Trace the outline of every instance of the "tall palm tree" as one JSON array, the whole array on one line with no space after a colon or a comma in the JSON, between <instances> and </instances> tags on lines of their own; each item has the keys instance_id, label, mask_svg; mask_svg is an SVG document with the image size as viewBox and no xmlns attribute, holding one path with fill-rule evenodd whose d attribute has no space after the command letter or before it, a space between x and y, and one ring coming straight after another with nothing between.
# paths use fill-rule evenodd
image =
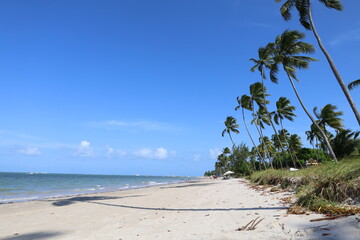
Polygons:
<instances>
[{"instance_id":1,"label":"tall palm tree","mask_svg":"<svg viewBox=\"0 0 360 240\"><path fill-rule=\"evenodd\" d=\"M314 151L316 146L317 149L318 147L318 139L319 137L315 128L312 124L309 130L304 133L307 135L307 139L313 147ZM316 152L318 161L319 159L319 152L317 151Z\"/></svg>"},{"instance_id":2,"label":"tall palm tree","mask_svg":"<svg viewBox=\"0 0 360 240\"><path fill-rule=\"evenodd\" d=\"M267 115L263 106L261 106L258 110L253 116L252 124L255 124L260 135L260 142L264 142L264 136L262 131L265 127L265 123L266 125L270 125L269 119ZM266 145L263 146L264 150L266 156L267 154L269 161L270 163L271 161L271 157L269 148L268 150ZM266 169L266 166L264 162L263 163L263 164ZM272 164L271 165L272 167Z\"/></svg>"},{"instance_id":3,"label":"tall palm tree","mask_svg":"<svg viewBox=\"0 0 360 240\"><path fill-rule=\"evenodd\" d=\"M251 140L252 143L257 152L259 158L261 159L263 158L258 149L248 129L247 124L245 118L244 109L251 111L253 110L253 104L250 96L244 94L241 98L237 97L238 106L235 107L236 112L241 106L243 120L244 124L245 127L248 135Z\"/></svg>"},{"instance_id":4,"label":"tall palm tree","mask_svg":"<svg viewBox=\"0 0 360 240\"><path fill-rule=\"evenodd\" d=\"M261 149L264 151L268 151L269 157L269 162L272 169L273 167L272 159L275 153L275 148L269 138L270 137L264 136L261 140L259 147Z\"/></svg>"},{"instance_id":5,"label":"tall palm tree","mask_svg":"<svg viewBox=\"0 0 360 240\"><path fill-rule=\"evenodd\" d=\"M296 154L296 152L300 150L302 146L301 139L297 134L292 134L289 139L289 147L291 150L292 151ZM294 162L294 167L296 167L295 163Z\"/></svg>"},{"instance_id":6,"label":"tall palm tree","mask_svg":"<svg viewBox=\"0 0 360 240\"><path fill-rule=\"evenodd\" d=\"M320 38L315 26L312 15L311 4L312 0L285 0L285 1L280 10L283 17L286 21L290 20L292 16L291 11L295 6L299 14L300 19L299 20L302 25L307 29L312 31L316 39L321 50L325 56L329 64L332 71L347 99L354 113L359 125L360 125L360 115L358 110L346 85L345 84L330 55L325 48ZM331 8L340 11L344 8L343 7L340 0L318 0L322 3L328 8ZM283 0L274 0L277 2L281 2Z\"/></svg>"},{"instance_id":7,"label":"tall palm tree","mask_svg":"<svg viewBox=\"0 0 360 240\"><path fill-rule=\"evenodd\" d=\"M359 137L360 135L360 131L354 132L350 130L346 129L347 130L341 130L332 140L332 144L334 148L334 150L338 155L341 158L351 155L356 149L356 148L360 146L360 141Z\"/></svg>"},{"instance_id":8,"label":"tall palm tree","mask_svg":"<svg viewBox=\"0 0 360 240\"><path fill-rule=\"evenodd\" d=\"M265 112L268 116L269 122L273 130L278 141L280 147L284 156L285 157L286 157L283 146L281 142L276 129L274 125L271 117L267 107L267 103L266 96L268 96L268 94L266 94L266 88L264 84L264 81L266 77L264 72L265 68L271 69L271 67L274 63L272 58L271 55L271 49L262 47L258 49L258 55L259 59L250 58L252 59L249 59L255 63L255 65L250 69L253 73L257 68L260 73L261 77L261 84L263 97L264 101L262 106L264 107Z\"/></svg>"},{"instance_id":9,"label":"tall palm tree","mask_svg":"<svg viewBox=\"0 0 360 240\"><path fill-rule=\"evenodd\" d=\"M285 97L280 97L278 101L276 103L276 110L271 113L271 115L273 115L274 120L276 124L281 126L282 133L285 133L282 120L287 119L291 121L294 121L294 117L297 116L294 114L295 106L290 105L290 100ZM289 145L286 137L284 134L283 138L287 147L288 147L289 153L294 165L295 165L295 158L292 153L289 147Z\"/></svg>"},{"instance_id":10,"label":"tall palm tree","mask_svg":"<svg viewBox=\"0 0 360 240\"><path fill-rule=\"evenodd\" d=\"M308 68L309 62L317 60L307 56L301 56L296 54L309 53L314 52L314 47L310 44L300 41L306 36L298 31L291 31L287 30L282 34L276 37L275 43L269 43L268 47L273 49L273 55L274 63L271 69L273 73L270 77L273 78L273 81L277 80L278 65L281 64L288 78L295 93L300 104L305 112L312 122L319 130L324 140L327 147L332 158L337 162L336 156L332 149L329 141L326 136L324 132L319 126L314 118L305 106L297 90L293 79L298 80L296 76L296 69L304 69Z\"/></svg>"},{"instance_id":11,"label":"tall palm tree","mask_svg":"<svg viewBox=\"0 0 360 240\"><path fill-rule=\"evenodd\" d=\"M351 90L352 90L356 87L360 85L360 79L354 81L350 83L349 82L348 89Z\"/></svg>"},{"instance_id":12,"label":"tall palm tree","mask_svg":"<svg viewBox=\"0 0 360 240\"><path fill-rule=\"evenodd\" d=\"M228 134L233 145L234 148L235 146L235 144L232 138L231 133L231 132L235 132L233 133L238 134L239 132L238 127L239 129L239 125L236 123L236 119L234 117L230 116L229 115L226 119L225 123L224 121L225 127L225 128L222 133L223 138L225 134L225 133L229 133Z\"/></svg>"},{"instance_id":13,"label":"tall palm tree","mask_svg":"<svg viewBox=\"0 0 360 240\"><path fill-rule=\"evenodd\" d=\"M250 88L250 99L253 107L252 109L252 113L253 119L251 122L251 124L255 124L256 129L259 134L261 139L263 138L262 129L265 126L261 125L263 126L259 128L259 124L261 124L257 118L256 120L257 114L255 111L255 103L260 108L264 105L266 101L263 97L264 95L262 89L262 85L260 82L256 82L256 83L250 85L249 90ZM267 149L265 152L266 153L265 155L269 156ZM264 167L266 167L265 163L263 162Z\"/></svg>"},{"instance_id":14,"label":"tall palm tree","mask_svg":"<svg viewBox=\"0 0 360 240\"><path fill-rule=\"evenodd\" d=\"M336 106L331 104L327 104L319 112L316 106L313 110L313 111L315 115L318 119L318 123L320 127L322 127L325 132L327 131L325 126L328 126L339 131L343 129L343 119L339 117L342 116L344 112L340 111L336 111L337 107Z\"/></svg>"}]
</instances>

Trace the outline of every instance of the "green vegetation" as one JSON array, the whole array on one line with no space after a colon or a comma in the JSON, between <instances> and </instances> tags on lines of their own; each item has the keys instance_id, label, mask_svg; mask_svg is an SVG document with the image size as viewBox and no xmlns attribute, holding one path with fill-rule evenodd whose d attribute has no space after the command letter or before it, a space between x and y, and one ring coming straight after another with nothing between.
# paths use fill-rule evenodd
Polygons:
<instances>
[{"instance_id":1,"label":"green vegetation","mask_svg":"<svg viewBox=\"0 0 360 240\"><path fill-rule=\"evenodd\" d=\"M268 184L283 188L290 187L296 189L298 198L296 206L304 206L314 211L335 213L350 212L360 212L359 208L344 207L339 205L345 201L360 202L360 131L354 131L345 127L342 117L343 113L336 105L328 104L319 108L314 106L312 114L307 108L297 89L298 80L296 71L308 69L310 63L317 60L307 55L315 52L315 47L304 41L306 35L296 30L285 30L282 34L278 35L275 40L258 49L258 59L251 58L250 61L255 64L249 71L259 71L258 81L249 85L249 95L244 94L236 99L237 103L235 110L241 109L241 116L248 136L253 147L249 148L244 142L236 146L231 133L240 134L240 126L235 117L227 117L224 123L225 127L222 136L227 133L232 144L231 148L224 148L222 153L218 157L213 171L207 171L205 175L220 175L229 170L233 171L236 176L250 176L251 181L257 184ZM346 87L333 61L323 45L316 30L312 16L311 4L315 0L285 0L280 11L285 20L290 20L294 9L298 11L301 25L313 33L353 111L360 126L360 116L349 92L360 84L359 79L352 82ZM305 133L312 148L305 148L299 135L291 133L285 128L287 123L283 120L296 121L297 116L296 109L287 97L281 95L275 104L271 104L265 83L267 77L274 83L280 83L279 73L281 69L289 82L302 109L311 121L309 128ZM342 11L341 1L335 0L318 0L328 8ZM271 126L273 134L269 136L264 135L264 129ZM290 167L301 170L289 172ZM251 125L255 127L255 133L251 132ZM307 167L311 165L321 164L315 167ZM283 0L275 0L276 3Z\"/></svg>"},{"instance_id":2,"label":"green vegetation","mask_svg":"<svg viewBox=\"0 0 360 240\"><path fill-rule=\"evenodd\" d=\"M348 213L360 213L360 207L352 206L348 206L354 204L359 204L360 188L360 156L349 158L343 160L339 163L331 162L326 162L320 166L307 168L292 172L271 169L264 171L256 172L250 175L250 180L254 183L264 185L277 185L281 188L291 188L296 189L296 194L298 198L296 202L296 206L306 207L311 210L324 213L331 213L335 214ZM350 205L342 205L346 203Z\"/></svg>"}]
</instances>

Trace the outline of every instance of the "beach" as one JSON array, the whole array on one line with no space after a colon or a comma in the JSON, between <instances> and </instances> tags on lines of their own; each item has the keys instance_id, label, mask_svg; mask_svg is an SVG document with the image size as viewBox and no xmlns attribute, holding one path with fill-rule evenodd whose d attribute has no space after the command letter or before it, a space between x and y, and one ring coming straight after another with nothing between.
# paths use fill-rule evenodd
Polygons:
<instances>
[{"instance_id":1,"label":"beach","mask_svg":"<svg viewBox=\"0 0 360 240\"><path fill-rule=\"evenodd\" d=\"M196 181L128 190L40 200L0 205L0 240L38 239L61 239L65 240L86 239L126 240L141 239L177 239L182 240L217 239L221 240L240 239L357 239L360 234L360 225L353 216L329 221L310 222L310 220L323 217L322 215L311 213L307 215L295 215L287 214L288 203L282 201L294 194L290 192L270 192L268 188L264 190L252 188L246 180L240 179L220 180L202 179ZM258 223L253 230L246 228L240 231L238 230L255 218Z\"/></svg>"}]
</instances>

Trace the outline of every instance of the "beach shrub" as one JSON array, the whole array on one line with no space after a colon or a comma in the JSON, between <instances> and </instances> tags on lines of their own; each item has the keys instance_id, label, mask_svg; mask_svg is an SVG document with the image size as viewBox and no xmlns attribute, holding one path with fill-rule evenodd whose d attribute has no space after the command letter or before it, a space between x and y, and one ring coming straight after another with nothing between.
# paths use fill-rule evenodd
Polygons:
<instances>
[{"instance_id":1,"label":"beach shrub","mask_svg":"<svg viewBox=\"0 0 360 240\"><path fill-rule=\"evenodd\" d=\"M282 188L288 188L290 187L296 190L298 199L296 204L319 212L341 213L348 212L352 213L356 212L360 212L360 206L350 207L342 204L355 204L359 205L360 187L360 156L355 156L357 157L348 158L338 163L332 162L324 162L321 166L311 167L294 172L279 170L267 170L254 173L250 176L250 180L254 183L264 185L276 185Z\"/></svg>"}]
</instances>

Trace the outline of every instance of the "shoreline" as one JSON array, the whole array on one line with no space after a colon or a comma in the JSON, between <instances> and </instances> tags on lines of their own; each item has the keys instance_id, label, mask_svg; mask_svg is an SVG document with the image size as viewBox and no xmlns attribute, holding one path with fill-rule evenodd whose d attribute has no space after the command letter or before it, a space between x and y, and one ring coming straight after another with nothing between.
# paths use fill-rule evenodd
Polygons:
<instances>
[{"instance_id":1,"label":"shoreline","mask_svg":"<svg viewBox=\"0 0 360 240\"><path fill-rule=\"evenodd\" d=\"M107 175L57 174L43 174L17 173L0 173L0 204L15 203L63 197L67 197L108 192L119 191L163 185L180 183L199 179L198 177L168 176L154 176L120 175ZM64 176L64 178L59 179L59 176Z\"/></svg>"},{"instance_id":2,"label":"shoreline","mask_svg":"<svg viewBox=\"0 0 360 240\"><path fill-rule=\"evenodd\" d=\"M288 203L281 200L294 195L289 192L271 192L267 190L254 189L249 185L247 180L240 179L220 180L200 179L195 181L119 191L43 200L39 200L0 205L0 219L2 223L0 230L0 240L42 239L61 240L87 239L91 240L104 239L124 240L145 239L205 240L266 239L338 239L349 240L360 234L360 228L355 225L354 216L330 221L310 222L310 220L322 217L322 215L311 213L307 215L293 215L287 214ZM239 231L235 231L255 219L262 220L253 230L246 229ZM323 233L330 234L324 237Z\"/></svg>"},{"instance_id":3,"label":"shoreline","mask_svg":"<svg viewBox=\"0 0 360 240\"><path fill-rule=\"evenodd\" d=\"M194 179L179 181L168 183L169 182L163 183L157 183L152 185L136 186L131 186L127 188L124 187L123 189L121 188L114 190L95 190L92 192L83 192L71 194L67 194L55 196L49 196L29 198L25 200L16 200L10 199L8 203L2 200L0 200L0 205L9 204L14 204L26 202L30 202L32 201L53 199L64 198L76 197L89 195L96 194L107 193L125 191L136 189L149 188L159 186L163 186L177 184L189 182L194 181L201 181L201 178L197 179Z\"/></svg>"}]
</instances>

